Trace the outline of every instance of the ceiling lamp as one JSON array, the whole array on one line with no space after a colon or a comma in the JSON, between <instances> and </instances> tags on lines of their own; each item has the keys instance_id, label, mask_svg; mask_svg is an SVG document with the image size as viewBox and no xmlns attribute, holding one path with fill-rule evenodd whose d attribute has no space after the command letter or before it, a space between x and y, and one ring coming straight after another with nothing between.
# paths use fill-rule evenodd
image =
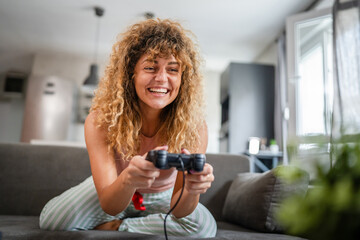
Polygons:
<instances>
[{"instance_id":1,"label":"ceiling lamp","mask_svg":"<svg viewBox=\"0 0 360 240\"><path fill-rule=\"evenodd\" d=\"M144 19L154 19L155 15L153 12L146 12L142 15L146 18Z\"/></svg>"},{"instance_id":2,"label":"ceiling lamp","mask_svg":"<svg viewBox=\"0 0 360 240\"><path fill-rule=\"evenodd\" d=\"M98 70L97 59L98 51L99 39L100 21L100 17L103 16L104 12L104 9L100 7L94 7L95 14L98 18L97 26L95 36L95 45L94 62L90 67L90 71L88 77L85 79L84 84L85 85L95 85L95 87L98 83Z\"/></svg>"}]
</instances>

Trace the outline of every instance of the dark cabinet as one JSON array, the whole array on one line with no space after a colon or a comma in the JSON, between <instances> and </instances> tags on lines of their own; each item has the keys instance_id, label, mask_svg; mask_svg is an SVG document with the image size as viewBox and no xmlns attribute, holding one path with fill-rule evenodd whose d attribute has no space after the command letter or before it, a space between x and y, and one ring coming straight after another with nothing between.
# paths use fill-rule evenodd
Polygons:
<instances>
[{"instance_id":1,"label":"dark cabinet","mask_svg":"<svg viewBox=\"0 0 360 240\"><path fill-rule=\"evenodd\" d=\"M220 95L221 103L221 115L220 152L238 153L246 151L249 137L264 137L269 140L274 138L274 66L258 64L230 63L221 76L221 91Z\"/></svg>"}]
</instances>

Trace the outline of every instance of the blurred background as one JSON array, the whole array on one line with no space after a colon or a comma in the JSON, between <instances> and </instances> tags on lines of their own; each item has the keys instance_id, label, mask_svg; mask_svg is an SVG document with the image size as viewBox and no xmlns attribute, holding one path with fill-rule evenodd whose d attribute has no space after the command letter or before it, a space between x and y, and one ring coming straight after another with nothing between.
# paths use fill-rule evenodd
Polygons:
<instances>
[{"instance_id":1,"label":"blurred background","mask_svg":"<svg viewBox=\"0 0 360 240\"><path fill-rule=\"evenodd\" d=\"M96 85L92 84L85 84L85 80L93 75L101 77L108 62L109 55L119 33L125 31L128 26L140 20L153 17L158 18L168 18L179 21L183 26L194 33L204 59L203 69L205 84L207 121L209 130L209 139L208 152L220 152L241 153L248 149L249 137L256 137L262 140L264 149L268 148L271 140L282 150L283 141L281 129L283 120L289 121L289 105L276 107L282 101L280 97L289 91L276 83L276 76L279 72L279 53L278 44L286 29L287 19L308 12L318 12L332 7L333 0L255 0L249 1L227 0L188 0L178 1L156 0L76 0L0 0L0 142L30 142L34 144L48 144L84 146L83 124L90 106L92 95ZM317 35L308 33L315 29L331 28L331 20L317 25L309 25L301 31L308 40ZM306 128L306 118L301 123L301 131L318 131ZM100 7L103 12L95 12L94 7ZM314 64L308 61L303 67Z\"/></svg>"}]
</instances>

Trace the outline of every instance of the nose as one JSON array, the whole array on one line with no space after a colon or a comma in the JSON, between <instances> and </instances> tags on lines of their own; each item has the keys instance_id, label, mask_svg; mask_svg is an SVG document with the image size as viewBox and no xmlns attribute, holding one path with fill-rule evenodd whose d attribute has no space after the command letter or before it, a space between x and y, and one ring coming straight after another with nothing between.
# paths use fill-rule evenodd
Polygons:
<instances>
[{"instance_id":1,"label":"nose","mask_svg":"<svg viewBox=\"0 0 360 240\"><path fill-rule=\"evenodd\" d=\"M162 69L158 70L158 71L155 77L156 82L157 81L162 81L160 82L166 81L167 78L166 71L165 69Z\"/></svg>"}]
</instances>

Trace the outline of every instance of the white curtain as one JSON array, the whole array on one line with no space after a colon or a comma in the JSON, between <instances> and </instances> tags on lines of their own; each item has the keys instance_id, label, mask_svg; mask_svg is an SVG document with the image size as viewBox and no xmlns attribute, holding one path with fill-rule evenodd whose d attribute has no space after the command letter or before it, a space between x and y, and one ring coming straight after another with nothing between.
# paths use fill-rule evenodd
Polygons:
<instances>
[{"instance_id":1,"label":"white curtain","mask_svg":"<svg viewBox=\"0 0 360 240\"><path fill-rule=\"evenodd\" d=\"M287 80L286 73L286 37L284 33L277 39L277 63L275 79L275 109L274 120L275 138L280 148L283 152L283 164L286 165L288 164L287 149L286 150L287 134L287 119L285 119L285 113L287 106L286 91L287 93L286 78Z\"/></svg>"},{"instance_id":2,"label":"white curtain","mask_svg":"<svg viewBox=\"0 0 360 240\"><path fill-rule=\"evenodd\" d=\"M335 84L334 105L332 134L334 138L346 135L360 134L360 14L360 0L342 1L338 0L334 3L333 14L334 52L335 56Z\"/></svg>"}]
</instances>

